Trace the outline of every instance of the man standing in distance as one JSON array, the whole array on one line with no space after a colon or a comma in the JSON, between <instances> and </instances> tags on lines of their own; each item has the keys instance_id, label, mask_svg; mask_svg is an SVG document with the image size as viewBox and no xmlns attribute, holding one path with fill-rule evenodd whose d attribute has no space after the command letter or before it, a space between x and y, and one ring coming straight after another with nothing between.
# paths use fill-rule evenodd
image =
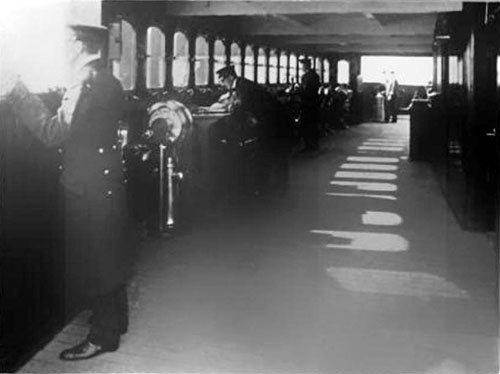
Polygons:
<instances>
[{"instance_id":1,"label":"man standing in distance","mask_svg":"<svg viewBox=\"0 0 500 374\"><path fill-rule=\"evenodd\" d=\"M395 77L394 71L391 71L389 78L386 83L386 97L387 103L386 118L386 122L393 122L393 123L397 122L397 96L399 87L398 82Z\"/></svg>"},{"instance_id":2,"label":"man standing in distance","mask_svg":"<svg viewBox=\"0 0 500 374\"><path fill-rule=\"evenodd\" d=\"M319 75L312 69L311 60L306 58L300 60L304 73L301 78L300 88L299 92L301 104L301 131L305 146L302 152L309 152L316 153L319 149L319 119L320 99L319 95L320 81Z\"/></svg>"}]
</instances>

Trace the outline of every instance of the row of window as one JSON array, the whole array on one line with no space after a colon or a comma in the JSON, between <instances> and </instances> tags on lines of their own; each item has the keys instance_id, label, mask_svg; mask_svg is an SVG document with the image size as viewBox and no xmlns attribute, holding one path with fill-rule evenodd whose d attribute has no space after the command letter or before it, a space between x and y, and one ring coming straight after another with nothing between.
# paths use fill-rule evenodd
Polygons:
<instances>
[{"instance_id":1,"label":"row of window","mask_svg":"<svg viewBox=\"0 0 500 374\"><path fill-rule=\"evenodd\" d=\"M120 41L120 52L112 58L114 75L121 80L124 89L131 90L135 88L137 69L137 56L136 33L132 25L126 21L122 20L119 25ZM147 31L146 60L146 88L151 89L163 88L165 84L166 65L165 36L161 29L151 26ZM239 45L234 42L230 45L230 61L234 66L237 74L251 80L255 79L255 70L257 83L266 83L266 74L267 62L265 48L258 48L256 52L250 45L246 46L243 55ZM300 73L298 60L305 56L292 53L288 55L271 48L269 56L269 84L285 84L297 81ZM187 87L190 73L189 52L189 43L186 35L181 32L176 32L173 38L172 85L179 88ZM204 86L209 84L209 50L207 38L199 35L195 40L194 63L194 82L196 86ZM214 60L213 73L226 65L226 47L222 40L218 39L214 43L213 62ZM328 59L308 57L312 59L313 65L323 82L330 82L330 65ZM218 81L214 75L214 82Z\"/></svg>"}]
</instances>

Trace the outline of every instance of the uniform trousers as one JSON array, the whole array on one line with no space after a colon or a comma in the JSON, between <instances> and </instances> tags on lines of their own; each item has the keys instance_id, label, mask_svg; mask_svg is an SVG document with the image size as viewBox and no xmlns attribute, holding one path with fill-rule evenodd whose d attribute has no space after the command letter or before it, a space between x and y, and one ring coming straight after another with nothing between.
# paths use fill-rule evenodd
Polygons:
<instances>
[{"instance_id":1,"label":"uniform trousers","mask_svg":"<svg viewBox=\"0 0 500 374\"><path fill-rule=\"evenodd\" d=\"M287 147L277 145L272 149L262 149L259 154L258 168L257 173L257 180L258 190L265 195L279 194L283 194L288 187L289 181L289 151Z\"/></svg>"},{"instance_id":2,"label":"uniform trousers","mask_svg":"<svg viewBox=\"0 0 500 374\"><path fill-rule=\"evenodd\" d=\"M319 108L313 107L302 108L301 129L302 136L305 144L305 149L310 151L314 151L318 150L319 146L319 130L318 126L319 114Z\"/></svg>"},{"instance_id":3,"label":"uniform trousers","mask_svg":"<svg viewBox=\"0 0 500 374\"><path fill-rule=\"evenodd\" d=\"M393 97L391 99L387 100L386 99L385 117L385 121L387 122L391 121L393 122L397 122L397 104L396 99L397 98Z\"/></svg>"},{"instance_id":4,"label":"uniform trousers","mask_svg":"<svg viewBox=\"0 0 500 374\"><path fill-rule=\"evenodd\" d=\"M107 294L95 297L92 306L91 328L87 339L92 343L108 349L115 349L119 347L120 335L125 333L128 328L128 302L126 288L124 284Z\"/></svg>"}]
</instances>

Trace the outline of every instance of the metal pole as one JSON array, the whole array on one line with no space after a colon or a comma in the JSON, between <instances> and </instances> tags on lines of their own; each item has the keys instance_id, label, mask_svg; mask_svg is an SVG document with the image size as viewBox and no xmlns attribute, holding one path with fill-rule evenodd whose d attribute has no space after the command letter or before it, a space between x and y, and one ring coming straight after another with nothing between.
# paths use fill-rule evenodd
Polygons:
<instances>
[{"instance_id":1,"label":"metal pole","mask_svg":"<svg viewBox=\"0 0 500 374\"><path fill-rule=\"evenodd\" d=\"M159 159L160 157L159 174L159 232L163 231L164 225L164 163L165 151L166 147L162 144L159 145L160 152Z\"/></svg>"},{"instance_id":2,"label":"metal pole","mask_svg":"<svg viewBox=\"0 0 500 374\"><path fill-rule=\"evenodd\" d=\"M173 201L174 197L173 186L173 168L174 166L172 157L168 157L167 166L168 189L168 206L167 227L172 227L174 223L173 214Z\"/></svg>"}]
</instances>

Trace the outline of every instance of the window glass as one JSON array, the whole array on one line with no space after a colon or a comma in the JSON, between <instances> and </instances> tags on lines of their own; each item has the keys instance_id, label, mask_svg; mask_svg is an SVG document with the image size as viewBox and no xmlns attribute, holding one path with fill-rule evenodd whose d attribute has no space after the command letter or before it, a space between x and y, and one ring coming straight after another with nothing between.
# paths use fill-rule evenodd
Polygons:
<instances>
[{"instance_id":1,"label":"window glass","mask_svg":"<svg viewBox=\"0 0 500 374\"><path fill-rule=\"evenodd\" d=\"M209 65L209 56L208 43L205 37L200 36L196 38L195 45L195 85L208 85Z\"/></svg>"},{"instance_id":2,"label":"window glass","mask_svg":"<svg viewBox=\"0 0 500 374\"><path fill-rule=\"evenodd\" d=\"M299 81L304 73L303 69L303 65L299 61L303 59L307 57L306 56L301 54L302 55L298 55L297 61L298 67L298 73Z\"/></svg>"},{"instance_id":3,"label":"window glass","mask_svg":"<svg viewBox=\"0 0 500 374\"><path fill-rule=\"evenodd\" d=\"M317 56L314 60L314 68L318 74L320 74L321 68L321 59L318 57Z\"/></svg>"},{"instance_id":4,"label":"window glass","mask_svg":"<svg viewBox=\"0 0 500 374\"><path fill-rule=\"evenodd\" d=\"M289 63L289 83L296 83L297 81L297 76L298 68L297 57L296 55L292 53L290 56Z\"/></svg>"},{"instance_id":5,"label":"window glass","mask_svg":"<svg viewBox=\"0 0 500 374\"><path fill-rule=\"evenodd\" d=\"M279 83L284 84L288 83L287 82L287 70L288 60L287 55L286 53L282 51L279 55L279 67L280 71L279 78Z\"/></svg>"},{"instance_id":6,"label":"window glass","mask_svg":"<svg viewBox=\"0 0 500 374\"><path fill-rule=\"evenodd\" d=\"M458 83L458 56L454 56L453 55L449 56L449 82L450 84L454 84Z\"/></svg>"},{"instance_id":7,"label":"window glass","mask_svg":"<svg viewBox=\"0 0 500 374\"><path fill-rule=\"evenodd\" d=\"M224 43L220 40L219 39L215 41L214 48L214 82L217 82L218 77L217 76L216 72L220 69L226 66L226 49Z\"/></svg>"},{"instance_id":8,"label":"window glass","mask_svg":"<svg viewBox=\"0 0 500 374\"><path fill-rule=\"evenodd\" d=\"M364 82L377 83L385 81L387 75L394 70L397 79L400 84L404 84L422 86L426 86L428 82L433 80L433 56L361 56L361 74Z\"/></svg>"},{"instance_id":9,"label":"window glass","mask_svg":"<svg viewBox=\"0 0 500 374\"><path fill-rule=\"evenodd\" d=\"M150 27L147 31L147 47L146 70L146 88L161 88L164 86L165 78L165 38L163 33L158 27Z\"/></svg>"},{"instance_id":10,"label":"window glass","mask_svg":"<svg viewBox=\"0 0 500 374\"><path fill-rule=\"evenodd\" d=\"M321 61L322 60L318 57L317 56L314 60L315 66L314 68L317 73L320 77L321 82L323 82L323 71Z\"/></svg>"},{"instance_id":11,"label":"window glass","mask_svg":"<svg viewBox=\"0 0 500 374\"><path fill-rule=\"evenodd\" d=\"M337 64L337 82L340 84L349 84L349 65L348 61L344 60L340 60Z\"/></svg>"},{"instance_id":12,"label":"window glass","mask_svg":"<svg viewBox=\"0 0 500 374\"><path fill-rule=\"evenodd\" d=\"M135 88L137 67L136 50L136 33L131 24L124 20L122 20L120 25L121 31L120 33L121 37L121 51L120 58L112 60L112 71L116 78L120 80L125 91L126 90L132 90Z\"/></svg>"},{"instance_id":13,"label":"window glass","mask_svg":"<svg viewBox=\"0 0 500 374\"><path fill-rule=\"evenodd\" d=\"M234 67L236 72L238 76L241 76L242 69L241 62L241 49L239 45L237 43L233 42L231 45L231 62Z\"/></svg>"},{"instance_id":14,"label":"window glass","mask_svg":"<svg viewBox=\"0 0 500 374\"><path fill-rule=\"evenodd\" d=\"M326 83L330 83L330 64L328 60L324 58L323 63L323 82Z\"/></svg>"},{"instance_id":15,"label":"window glass","mask_svg":"<svg viewBox=\"0 0 500 374\"><path fill-rule=\"evenodd\" d=\"M187 37L181 32L176 32L174 35L173 56L172 77L173 87L185 87L188 85L189 71L189 46Z\"/></svg>"},{"instance_id":16,"label":"window glass","mask_svg":"<svg viewBox=\"0 0 500 374\"><path fill-rule=\"evenodd\" d=\"M457 64L457 71L458 79L457 83L462 85L464 83L463 74L464 76L463 59L462 57L459 57Z\"/></svg>"},{"instance_id":17,"label":"window glass","mask_svg":"<svg viewBox=\"0 0 500 374\"><path fill-rule=\"evenodd\" d=\"M275 49L270 50L269 69L269 83L274 84L278 83L278 55Z\"/></svg>"},{"instance_id":18,"label":"window glass","mask_svg":"<svg viewBox=\"0 0 500 374\"><path fill-rule=\"evenodd\" d=\"M251 46L247 46L245 50L245 69L244 74L245 78L253 81L254 80L255 60L254 52Z\"/></svg>"},{"instance_id":19,"label":"window glass","mask_svg":"<svg viewBox=\"0 0 500 374\"><path fill-rule=\"evenodd\" d=\"M265 84L266 82L266 56L265 52L263 48L259 48L258 52L257 65L257 83Z\"/></svg>"}]
</instances>

